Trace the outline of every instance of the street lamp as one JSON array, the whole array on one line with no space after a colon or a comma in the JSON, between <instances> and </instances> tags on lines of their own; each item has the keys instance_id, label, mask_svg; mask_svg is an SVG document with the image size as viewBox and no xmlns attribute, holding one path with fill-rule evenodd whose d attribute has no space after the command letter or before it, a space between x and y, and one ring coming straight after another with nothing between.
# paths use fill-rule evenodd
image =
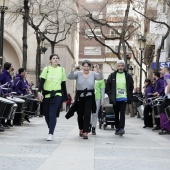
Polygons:
<instances>
[{"instance_id":1,"label":"street lamp","mask_svg":"<svg viewBox=\"0 0 170 170\"><path fill-rule=\"evenodd\" d=\"M143 36L142 36L138 39L139 45L139 49L141 52L140 65L140 92L142 92L142 66L143 54L144 48L145 50L146 38Z\"/></svg>"},{"instance_id":2,"label":"street lamp","mask_svg":"<svg viewBox=\"0 0 170 170\"><path fill-rule=\"evenodd\" d=\"M3 61L3 45L4 31L4 16L5 12L8 8L8 6L9 0L0 0L0 6L1 14L1 18L0 33L0 65L2 65Z\"/></svg>"}]
</instances>

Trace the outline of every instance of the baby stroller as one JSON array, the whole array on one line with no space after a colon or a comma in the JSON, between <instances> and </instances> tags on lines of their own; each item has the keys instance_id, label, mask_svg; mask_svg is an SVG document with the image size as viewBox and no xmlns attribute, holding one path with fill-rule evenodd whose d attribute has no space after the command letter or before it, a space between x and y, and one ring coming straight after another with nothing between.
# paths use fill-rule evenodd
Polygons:
<instances>
[{"instance_id":1,"label":"baby stroller","mask_svg":"<svg viewBox=\"0 0 170 170\"><path fill-rule=\"evenodd\" d=\"M114 128L115 122L115 115L113 111L113 105L111 104L109 104L109 99L107 95L104 100L104 104L102 108L101 106L98 116L99 114L99 128L101 129L103 125L104 130L106 129L107 125L111 125L111 128Z\"/></svg>"}]
</instances>

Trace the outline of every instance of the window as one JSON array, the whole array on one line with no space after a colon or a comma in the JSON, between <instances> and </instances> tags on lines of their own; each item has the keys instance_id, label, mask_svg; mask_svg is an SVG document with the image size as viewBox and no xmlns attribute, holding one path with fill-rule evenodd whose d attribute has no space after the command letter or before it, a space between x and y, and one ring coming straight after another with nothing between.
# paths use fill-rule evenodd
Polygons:
<instances>
[{"instance_id":1,"label":"window","mask_svg":"<svg viewBox=\"0 0 170 170\"><path fill-rule=\"evenodd\" d=\"M105 51L107 53L111 53L112 51L108 48L106 46ZM115 47L112 45L107 45L114 50Z\"/></svg>"},{"instance_id":2,"label":"window","mask_svg":"<svg viewBox=\"0 0 170 170\"><path fill-rule=\"evenodd\" d=\"M93 18L96 19L102 19L103 17L103 16L102 12L98 11L92 11L89 13L91 13ZM88 13L90 12L86 11L86 15L90 14Z\"/></svg>"},{"instance_id":3,"label":"window","mask_svg":"<svg viewBox=\"0 0 170 170\"><path fill-rule=\"evenodd\" d=\"M86 46L84 49L84 55L101 55L101 47L97 46Z\"/></svg>"},{"instance_id":4,"label":"window","mask_svg":"<svg viewBox=\"0 0 170 170\"><path fill-rule=\"evenodd\" d=\"M88 37L94 37L93 32L92 34L91 29L86 29L85 31L85 35ZM101 35L101 30L100 29L96 29L94 30L93 30L95 35L98 37L103 35Z\"/></svg>"},{"instance_id":5,"label":"window","mask_svg":"<svg viewBox=\"0 0 170 170\"><path fill-rule=\"evenodd\" d=\"M115 30L110 30L110 33L111 37L116 38L114 37L119 37L119 36ZM121 29L116 30L120 33L121 33Z\"/></svg>"},{"instance_id":6,"label":"window","mask_svg":"<svg viewBox=\"0 0 170 170\"><path fill-rule=\"evenodd\" d=\"M117 46L119 45L115 46L115 51L118 52L118 50L119 46ZM123 47L121 45L120 50L120 52L123 52ZM126 51L129 51L128 47L126 45L125 49L126 47Z\"/></svg>"},{"instance_id":7,"label":"window","mask_svg":"<svg viewBox=\"0 0 170 170\"><path fill-rule=\"evenodd\" d=\"M101 13L98 11L92 11L92 16L97 19L102 19L103 17L102 13Z\"/></svg>"},{"instance_id":8,"label":"window","mask_svg":"<svg viewBox=\"0 0 170 170\"><path fill-rule=\"evenodd\" d=\"M86 0L87 3L91 3L102 2L104 0Z\"/></svg>"},{"instance_id":9,"label":"window","mask_svg":"<svg viewBox=\"0 0 170 170\"><path fill-rule=\"evenodd\" d=\"M112 17L120 16L118 17L124 17L126 8L127 7L118 5L109 4L108 6L107 4L106 10L107 16ZM134 12L133 9L129 9L129 16L134 16Z\"/></svg>"}]
</instances>

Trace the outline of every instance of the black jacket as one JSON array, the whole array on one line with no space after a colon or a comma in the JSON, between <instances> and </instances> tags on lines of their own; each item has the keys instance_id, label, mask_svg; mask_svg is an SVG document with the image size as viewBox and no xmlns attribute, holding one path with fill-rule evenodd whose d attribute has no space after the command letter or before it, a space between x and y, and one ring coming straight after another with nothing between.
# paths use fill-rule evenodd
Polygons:
<instances>
[{"instance_id":1,"label":"black jacket","mask_svg":"<svg viewBox=\"0 0 170 170\"><path fill-rule=\"evenodd\" d=\"M116 102L116 73L119 71L114 71L116 72L111 73L108 78L106 84L106 95L107 93L111 104L114 104L115 106ZM133 96L134 82L130 74L129 74L125 71L124 70L126 81L127 97L127 103L130 104L132 100Z\"/></svg>"}]
</instances>

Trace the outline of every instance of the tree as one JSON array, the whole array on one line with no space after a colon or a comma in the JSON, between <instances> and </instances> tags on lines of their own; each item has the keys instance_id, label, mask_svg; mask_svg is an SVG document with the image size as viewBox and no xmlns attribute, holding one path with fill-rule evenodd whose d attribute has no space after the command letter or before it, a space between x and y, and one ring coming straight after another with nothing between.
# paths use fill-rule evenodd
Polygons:
<instances>
[{"instance_id":1,"label":"tree","mask_svg":"<svg viewBox=\"0 0 170 170\"><path fill-rule=\"evenodd\" d=\"M47 40L51 45L51 54L54 53L54 49L55 45L66 39L67 35L69 32L74 23L73 20L74 15L72 15L73 11L72 6L72 1L68 0L57 0L59 1L53 0L45 0L40 2L39 0L29 0L29 13L27 22L34 30L36 37L37 42L36 59L36 84L38 84L39 80L40 71L41 65L41 50L40 43L45 40ZM21 16L25 16L23 11L23 7L19 4L15 4L15 18L14 15L12 16L15 21L21 14ZM26 26L23 27L26 29Z\"/></svg>"},{"instance_id":2,"label":"tree","mask_svg":"<svg viewBox=\"0 0 170 170\"><path fill-rule=\"evenodd\" d=\"M148 0L147 0L145 6L145 12L143 13L139 11L134 8L134 11L139 14L145 18L147 22L150 21L148 22L152 21L152 22L157 24L159 28L160 27L164 27L163 26L167 28L166 32L162 36L160 44L156 51L156 69L154 70L158 71L159 69L159 63L161 52L162 48L163 49L165 41L169 35L170 31L170 25L167 25L169 24L165 22L162 20L164 19L158 16L153 15L149 16L148 11ZM164 0L164 3L167 3L168 7L170 4L168 0ZM145 23L146 25L146 22ZM145 33L146 35L146 32Z\"/></svg>"},{"instance_id":3,"label":"tree","mask_svg":"<svg viewBox=\"0 0 170 170\"><path fill-rule=\"evenodd\" d=\"M27 34L28 20L29 12L29 8L28 4L29 0L24 0L24 5L23 20L23 58L22 67L26 69L27 69L27 47L28 49L27 40Z\"/></svg>"},{"instance_id":4,"label":"tree","mask_svg":"<svg viewBox=\"0 0 170 170\"><path fill-rule=\"evenodd\" d=\"M116 1L116 3L112 1L107 1L99 6L98 9L98 14L94 15L91 9L87 9L83 4L79 4L80 8L81 7L80 11L84 11L83 12L79 14L81 19L81 23L82 27L80 29L80 34L84 34L86 36L91 39L95 39L98 42L103 46L108 48L112 53L115 56L119 59L124 58L126 62L126 57L130 50L131 54L138 64L139 66L140 64L135 55L135 50L136 50L130 43L129 45L129 41L133 36L138 34L138 30L141 26L132 15L130 12L131 12L131 6L133 2L130 0L124 1L126 0L122 0L120 1ZM112 48L111 46L106 43L108 41L117 41L118 45L116 49ZM122 4L126 6L124 11L120 10L120 8ZM112 37L112 35L108 35L109 30L110 30L115 33ZM97 33L96 35L96 30L100 30L100 35L99 37ZM86 31L87 27L91 31L87 32ZM129 51L126 51L128 47Z\"/></svg>"}]
</instances>

